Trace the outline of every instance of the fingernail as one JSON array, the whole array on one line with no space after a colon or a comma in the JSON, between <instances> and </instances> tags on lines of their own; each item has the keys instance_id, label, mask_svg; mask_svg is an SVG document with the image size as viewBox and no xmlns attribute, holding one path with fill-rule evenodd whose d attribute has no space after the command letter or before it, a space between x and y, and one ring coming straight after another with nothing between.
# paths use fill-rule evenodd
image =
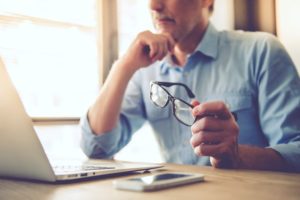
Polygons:
<instances>
[{"instance_id":1,"label":"fingernail","mask_svg":"<svg viewBox=\"0 0 300 200\"><path fill-rule=\"evenodd\" d=\"M198 108L197 106L195 110L196 114L199 114L201 109L200 109L199 105Z\"/></svg>"},{"instance_id":2,"label":"fingernail","mask_svg":"<svg viewBox=\"0 0 300 200\"><path fill-rule=\"evenodd\" d=\"M196 109L195 107L192 111L193 116L194 115L197 115L198 113L197 107Z\"/></svg>"}]
</instances>

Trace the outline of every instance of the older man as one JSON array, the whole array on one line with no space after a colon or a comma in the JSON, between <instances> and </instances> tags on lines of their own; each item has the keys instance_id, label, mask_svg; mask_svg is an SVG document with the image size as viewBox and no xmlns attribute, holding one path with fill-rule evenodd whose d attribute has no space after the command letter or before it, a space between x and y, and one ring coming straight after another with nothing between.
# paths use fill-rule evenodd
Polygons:
<instances>
[{"instance_id":1,"label":"older man","mask_svg":"<svg viewBox=\"0 0 300 200\"><path fill-rule=\"evenodd\" d=\"M162 154L167 162L201 165L211 165L215 167L300 171L300 81L293 63L282 46L275 37L265 33L254 33L227 31L218 32L209 21L213 5L213 0L150 0L149 4L157 33L146 31L139 33L126 53L114 64L111 71L94 104L90 107L87 115L82 120L82 129L83 133L82 146L85 153L90 157L101 158L111 157L128 143L133 133L147 120L153 128L161 148ZM237 121L232 114L237 115ZM155 81L149 86L150 81Z\"/></svg>"}]
</instances>

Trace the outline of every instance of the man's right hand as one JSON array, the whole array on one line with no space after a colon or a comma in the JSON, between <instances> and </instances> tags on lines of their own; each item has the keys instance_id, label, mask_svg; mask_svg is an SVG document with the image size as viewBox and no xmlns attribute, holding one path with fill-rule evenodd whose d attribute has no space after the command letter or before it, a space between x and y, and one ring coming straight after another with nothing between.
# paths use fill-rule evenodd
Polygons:
<instances>
[{"instance_id":1,"label":"man's right hand","mask_svg":"<svg viewBox=\"0 0 300 200\"><path fill-rule=\"evenodd\" d=\"M119 117L123 98L128 83L133 74L140 68L148 66L156 61L164 58L167 54L173 50L175 43L172 37L166 34L156 34L146 31L139 34L129 48L126 54L115 63L110 72L103 86L102 87L98 97L95 102L90 108L88 114L89 122L92 130L95 134L100 135L111 130L115 127Z\"/></svg>"},{"instance_id":2,"label":"man's right hand","mask_svg":"<svg viewBox=\"0 0 300 200\"><path fill-rule=\"evenodd\" d=\"M145 31L138 34L138 35L129 48L126 54L121 58L122 62L122 63L126 63L126 66L130 66L133 71L135 71L139 69L140 68L145 67L155 62L156 61L161 60L170 52L172 52L175 44L175 42L171 35L167 34L155 34L149 31Z\"/></svg>"}]
</instances>

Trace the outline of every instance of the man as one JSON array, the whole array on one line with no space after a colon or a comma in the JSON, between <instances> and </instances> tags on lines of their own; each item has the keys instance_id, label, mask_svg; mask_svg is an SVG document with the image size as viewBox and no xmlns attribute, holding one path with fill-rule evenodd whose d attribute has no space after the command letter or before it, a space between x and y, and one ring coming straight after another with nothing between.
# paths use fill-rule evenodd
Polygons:
<instances>
[{"instance_id":1,"label":"man","mask_svg":"<svg viewBox=\"0 0 300 200\"><path fill-rule=\"evenodd\" d=\"M219 32L209 23L210 11L213 5L213 0L150 0L150 8L157 33L146 31L140 33L130 47L126 54L115 63L95 102L90 108L86 117L82 119L82 126L83 134L82 145L83 149L88 156L98 158L106 158L112 156L129 142L132 135L147 119L154 130L164 157L167 162L201 165L211 165L218 168L240 168L268 170L300 171L300 84L299 77L291 60L282 46L274 37L264 33ZM201 102L189 99L181 86L163 87L159 90L169 92L167 97L173 101L163 108L155 106L149 96L150 91L149 82L154 81L185 83ZM183 125L176 115L176 102L172 96L191 101L193 105L192 115L197 119L191 127ZM176 119L172 113L172 102L174 107ZM233 115L233 111L237 116L237 122Z\"/></svg>"}]
</instances>

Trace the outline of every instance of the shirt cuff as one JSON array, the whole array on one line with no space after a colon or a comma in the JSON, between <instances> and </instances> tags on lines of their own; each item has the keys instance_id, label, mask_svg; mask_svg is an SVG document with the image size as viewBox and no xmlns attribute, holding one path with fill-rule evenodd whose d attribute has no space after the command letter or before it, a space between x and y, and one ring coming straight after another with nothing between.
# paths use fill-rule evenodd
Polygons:
<instances>
[{"instance_id":1,"label":"shirt cuff","mask_svg":"<svg viewBox=\"0 0 300 200\"><path fill-rule=\"evenodd\" d=\"M86 113L86 115L82 117L80 121L81 133L81 147L83 151L88 157L95 158L112 158L112 157L118 150L118 141L120 140L121 134L121 127L119 122L117 126L117 127L112 130L113 131L103 133L103 135L97 135L93 132L91 128Z\"/></svg>"},{"instance_id":2,"label":"shirt cuff","mask_svg":"<svg viewBox=\"0 0 300 200\"><path fill-rule=\"evenodd\" d=\"M279 153L281 154L281 155L285 160L289 166L289 171L298 172L300 172L300 142L291 142L293 143L284 144L280 144L273 146L269 147L275 150Z\"/></svg>"}]
</instances>

